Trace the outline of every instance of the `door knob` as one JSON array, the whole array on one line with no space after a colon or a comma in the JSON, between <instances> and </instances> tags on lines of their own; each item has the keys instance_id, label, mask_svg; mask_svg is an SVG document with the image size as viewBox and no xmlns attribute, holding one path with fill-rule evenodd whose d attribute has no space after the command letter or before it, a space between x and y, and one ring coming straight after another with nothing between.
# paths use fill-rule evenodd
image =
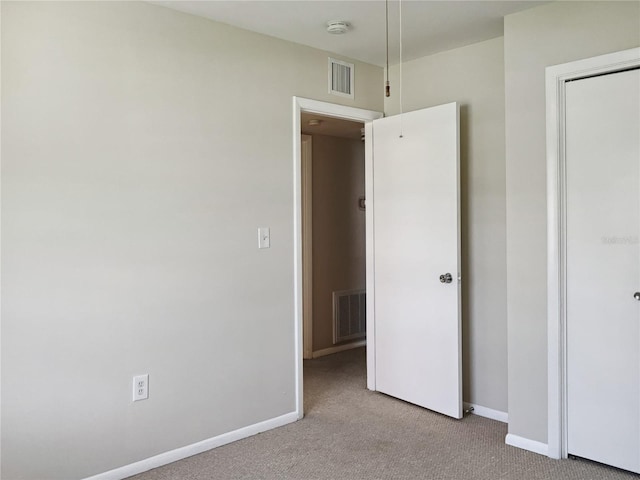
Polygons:
<instances>
[{"instance_id":1,"label":"door knob","mask_svg":"<svg viewBox=\"0 0 640 480\"><path fill-rule=\"evenodd\" d=\"M640 292L635 292L634 295L633 295L636 300L640 301Z\"/></svg>"},{"instance_id":2,"label":"door knob","mask_svg":"<svg viewBox=\"0 0 640 480\"><path fill-rule=\"evenodd\" d=\"M452 283L452 275L449 273L447 273L443 275L440 275L439 279L441 283ZM640 292L637 294L640 295Z\"/></svg>"}]
</instances>

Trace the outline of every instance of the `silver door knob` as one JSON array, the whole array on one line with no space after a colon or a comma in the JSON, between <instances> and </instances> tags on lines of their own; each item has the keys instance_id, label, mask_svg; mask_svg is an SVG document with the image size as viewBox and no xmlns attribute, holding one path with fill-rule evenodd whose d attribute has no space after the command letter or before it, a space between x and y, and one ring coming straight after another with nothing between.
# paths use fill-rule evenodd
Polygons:
<instances>
[{"instance_id":1,"label":"silver door knob","mask_svg":"<svg viewBox=\"0 0 640 480\"><path fill-rule=\"evenodd\" d=\"M439 278L441 283L452 283L452 276L450 273L446 273L446 274L440 276Z\"/></svg>"},{"instance_id":2,"label":"silver door knob","mask_svg":"<svg viewBox=\"0 0 640 480\"><path fill-rule=\"evenodd\" d=\"M640 292L635 292L633 296L636 300L640 301Z\"/></svg>"}]
</instances>

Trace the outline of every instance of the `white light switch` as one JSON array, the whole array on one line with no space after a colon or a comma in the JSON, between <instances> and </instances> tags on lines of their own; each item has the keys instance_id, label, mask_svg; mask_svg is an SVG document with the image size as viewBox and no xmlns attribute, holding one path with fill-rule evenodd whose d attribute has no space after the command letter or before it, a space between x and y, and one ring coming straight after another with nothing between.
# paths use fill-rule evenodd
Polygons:
<instances>
[{"instance_id":1,"label":"white light switch","mask_svg":"<svg viewBox=\"0 0 640 480\"><path fill-rule=\"evenodd\" d=\"M258 248L261 249L266 248L270 248L270 229L267 227L259 227L258 230Z\"/></svg>"}]
</instances>

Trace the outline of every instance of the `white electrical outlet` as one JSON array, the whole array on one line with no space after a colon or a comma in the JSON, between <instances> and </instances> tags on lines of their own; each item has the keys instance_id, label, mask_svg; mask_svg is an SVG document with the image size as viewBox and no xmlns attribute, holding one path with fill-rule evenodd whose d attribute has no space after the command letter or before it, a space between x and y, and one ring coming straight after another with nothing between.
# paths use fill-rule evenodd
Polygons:
<instances>
[{"instance_id":1,"label":"white electrical outlet","mask_svg":"<svg viewBox=\"0 0 640 480\"><path fill-rule=\"evenodd\" d=\"M148 374L133 376L133 401L136 401L148 399L149 395L149 376Z\"/></svg>"}]
</instances>

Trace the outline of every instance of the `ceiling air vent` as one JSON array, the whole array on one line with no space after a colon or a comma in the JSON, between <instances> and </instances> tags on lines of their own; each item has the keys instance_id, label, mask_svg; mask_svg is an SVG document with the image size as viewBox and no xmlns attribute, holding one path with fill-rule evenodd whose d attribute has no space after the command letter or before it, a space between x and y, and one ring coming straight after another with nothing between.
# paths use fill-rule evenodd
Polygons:
<instances>
[{"instance_id":1,"label":"ceiling air vent","mask_svg":"<svg viewBox=\"0 0 640 480\"><path fill-rule=\"evenodd\" d=\"M354 97L354 65L350 63L345 62L331 58L329 58L328 61L329 72L328 70L329 88L329 93L340 96L347 97L353 99Z\"/></svg>"}]
</instances>

